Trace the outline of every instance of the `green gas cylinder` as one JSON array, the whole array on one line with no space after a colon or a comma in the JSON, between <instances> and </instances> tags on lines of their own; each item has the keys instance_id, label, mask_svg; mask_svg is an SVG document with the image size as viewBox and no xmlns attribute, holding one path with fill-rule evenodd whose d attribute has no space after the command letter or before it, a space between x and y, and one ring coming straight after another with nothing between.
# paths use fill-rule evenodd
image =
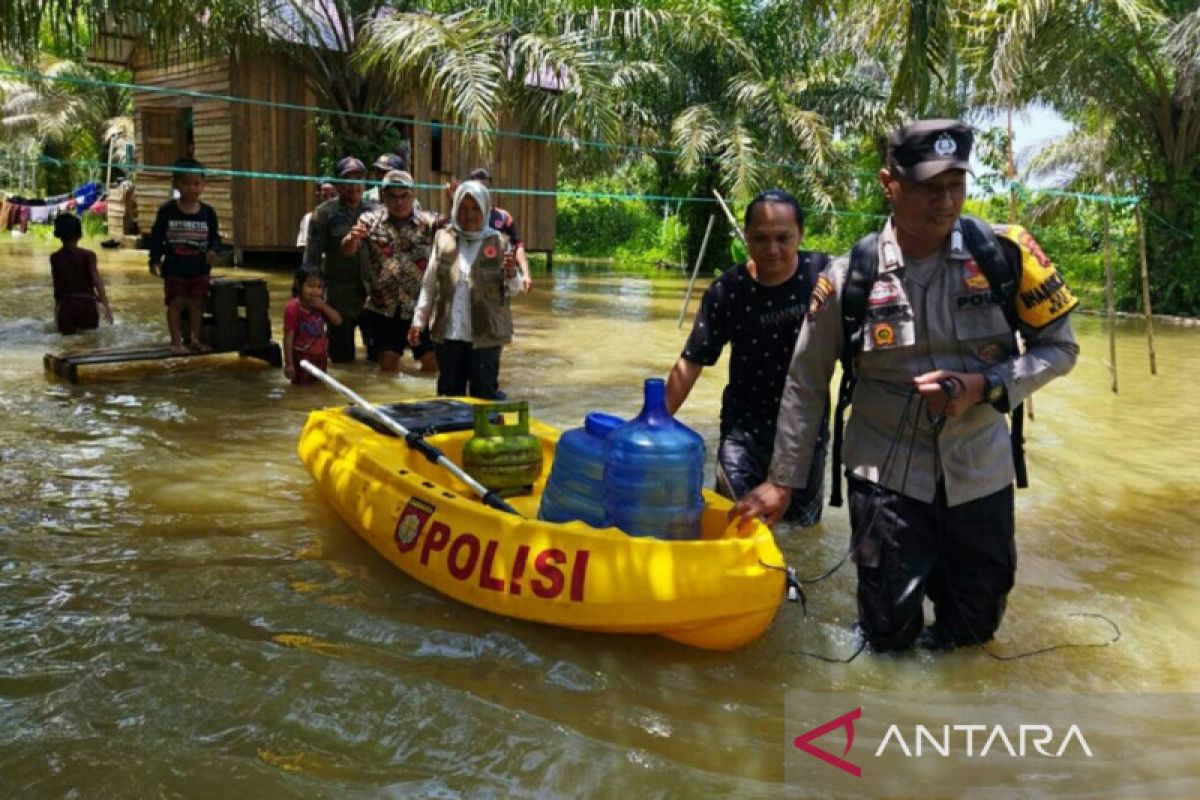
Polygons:
<instances>
[{"instance_id":1,"label":"green gas cylinder","mask_svg":"<svg viewBox=\"0 0 1200 800\"><path fill-rule=\"evenodd\" d=\"M463 467L469 474L489 489L503 495L517 494L528 489L541 473L543 461L542 445L539 439L530 433L528 402L521 401L475 405L474 410L474 435L463 447ZM517 413L516 424L506 424L503 415Z\"/></svg>"}]
</instances>

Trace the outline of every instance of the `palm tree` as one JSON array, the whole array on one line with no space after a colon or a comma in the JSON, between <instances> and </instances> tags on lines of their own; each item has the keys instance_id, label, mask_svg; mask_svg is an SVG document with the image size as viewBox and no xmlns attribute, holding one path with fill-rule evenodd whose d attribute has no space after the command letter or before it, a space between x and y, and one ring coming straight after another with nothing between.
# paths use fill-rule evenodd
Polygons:
<instances>
[{"instance_id":1,"label":"palm tree","mask_svg":"<svg viewBox=\"0 0 1200 800\"><path fill-rule=\"evenodd\" d=\"M129 116L132 105L130 91L112 84L121 82L123 75L111 70L84 66L69 60L44 55L37 66L43 79L31 79L7 77L0 80L0 138L33 140L42 143L39 155L57 154L63 161L96 162L107 159L109 143L113 135L129 135L133 124ZM47 191L51 194L69 190L85 176L98 177L97 166L85 166L47 169Z\"/></svg>"},{"instance_id":2,"label":"palm tree","mask_svg":"<svg viewBox=\"0 0 1200 800\"><path fill-rule=\"evenodd\" d=\"M1044 153L1034 165L1042 170L1066 171L1069 177L1062 188L1095 193L1141 195L1158 223L1147 228L1156 308L1193 311L1200 306L1200 281L1186 273L1198 253L1195 238L1200 229L1200 60L1200 11L1191 3L1144 0L1045 0L1016 4L992 0L973 9L967 35L980 98L1016 97L1015 102L1040 101L1053 106L1079 127L1076 132Z\"/></svg>"},{"instance_id":3,"label":"palm tree","mask_svg":"<svg viewBox=\"0 0 1200 800\"><path fill-rule=\"evenodd\" d=\"M822 14L818 4L794 0L735 5L726 11L723 35L732 43L721 52L704 42L675 37L673 31L650 45L665 49L664 60L679 67L668 96L655 105L660 116L654 127L672 131L671 145L681 152L676 164L685 177L684 189L706 197L717 187L741 202L768 185L785 186L819 210L851 205L860 188L849 170L851 148L835 146L835 136L848 141L872 136L890 118L876 63L829 37L834 19ZM689 231L689 257L694 257L702 221L709 209L693 205ZM710 266L725 256L718 252Z\"/></svg>"},{"instance_id":4,"label":"palm tree","mask_svg":"<svg viewBox=\"0 0 1200 800\"><path fill-rule=\"evenodd\" d=\"M394 13L402 13L415 4L386 0L262 0L255 27L239 38L238 48L268 49L275 57L285 58L305 76L319 106L335 110L322 118L334 137L326 144L325 160L331 162L347 153L365 154L381 148L398 151L405 145L405 136L395 121L385 118L395 114L406 92L394 82L382 80L357 66L356 59L375 21ZM376 116L364 116L361 112L371 112Z\"/></svg>"}]
</instances>

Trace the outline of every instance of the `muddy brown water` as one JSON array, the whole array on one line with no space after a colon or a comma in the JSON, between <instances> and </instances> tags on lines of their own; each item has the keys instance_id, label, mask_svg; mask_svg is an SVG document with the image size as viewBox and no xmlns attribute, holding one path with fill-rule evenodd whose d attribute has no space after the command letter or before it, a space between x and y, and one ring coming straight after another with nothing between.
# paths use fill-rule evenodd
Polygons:
<instances>
[{"instance_id":1,"label":"muddy brown water","mask_svg":"<svg viewBox=\"0 0 1200 800\"><path fill-rule=\"evenodd\" d=\"M1191 692L1199 687L1200 448L1195 398L1200 332L1158 329L1159 376L1150 377L1138 324L1119 326L1120 396L1108 391L1106 335L1098 318L1076 319L1083 354L1075 373L1038 394L1028 450L1033 488L1018 493L1019 572L995 652L1014 652L1067 641L1106 641L1108 627L1070 612L1101 612L1121 625L1121 642L1103 649L1068 649L1002 664L973 649L948 655L864 656L849 664L828 664L798 655L801 649L836 656L853 653L853 572L848 567L808 591L810 616L788 604L762 640L736 653L697 652L653 637L603 637L510 621L451 602L399 573L358 539L320 499L294 450L307 411L340 401L323 387L292 389L277 369L227 356L85 370L78 386L44 376L41 355L70 346L121 346L165 340L160 284L146 272L143 253L100 253L118 323L69 341L53 333L46 243L32 238L0 242L0 769L0 794L7 796L339 796L785 796L784 737L802 732L784 707L793 691L981 692L1062 691L1082 694ZM562 264L515 304L517 340L504 354L501 385L553 425L572 427L591 409L632 416L640 405L640 379L668 372L687 334L674 326L686 283L678 274L630 274L613 267ZM849 532L844 510L829 508L819 529L777 531L781 547L802 574L818 574L841 558ZM411 367L389 379L361 361L336 375L376 402L429 395L434 385ZM706 372L680 415L714 446L725 362ZM269 280L276 331L291 281L286 271L224 271ZM1193 770L1194 752L1184 747L1167 762L1167 772ZM1132 796L1121 787L1074 785L1086 796Z\"/></svg>"}]
</instances>

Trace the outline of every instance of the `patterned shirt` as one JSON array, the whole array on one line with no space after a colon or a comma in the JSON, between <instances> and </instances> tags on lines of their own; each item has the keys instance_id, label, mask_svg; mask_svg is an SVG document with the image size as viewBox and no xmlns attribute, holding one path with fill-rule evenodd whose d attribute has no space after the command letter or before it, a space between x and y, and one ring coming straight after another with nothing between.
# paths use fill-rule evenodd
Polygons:
<instances>
[{"instance_id":1,"label":"patterned shirt","mask_svg":"<svg viewBox=\"0 0 1200 800\"><path fill-rule=\"evenodd\" d=\"M362 274L367 296L365 304L366 309L391 317L399 310L401 318L410 319L421 290L421 282L427 266L438 221L436 215L416 210L406 219L398 222L390 217L386 209L382 208L364 214L360 221L366 223L369 232L367 240L368 262Z\"/></svg>"},{"instance_id":2,"label":"patterned shirt","mask_svg":"<svg viewBox=\"0 0 1200 800\"><path fill-rule=\"evenodd\" d=\"M219 222L213 207L200 201L198 210L193 213L184 212L174 199L165 203L158 209L148 242L150 264L162 263L161 273L163 277L193 278L209 274L211 270L206 254L220 245Z\"/></svg>"},{"instance_id":3,"label":"patterned shirt","mask_svg":"<svg viewBox=\"0 0 1200 800\"><path fill-rule=\"evenodd\" d=\"M724 390L721 409L721 432L723 437L738 429L768 448L774 440L776 417L794 346L804 321L815 276L825 262L822 254L799 250L797 271L780 285L766 286L752 277L744 263L729 270L711 284L703 296L693 329L681 356L689 361L704 366L714 366L727 342L732 349L729 365L729 381Z\"/></svg>"}]
</instances>

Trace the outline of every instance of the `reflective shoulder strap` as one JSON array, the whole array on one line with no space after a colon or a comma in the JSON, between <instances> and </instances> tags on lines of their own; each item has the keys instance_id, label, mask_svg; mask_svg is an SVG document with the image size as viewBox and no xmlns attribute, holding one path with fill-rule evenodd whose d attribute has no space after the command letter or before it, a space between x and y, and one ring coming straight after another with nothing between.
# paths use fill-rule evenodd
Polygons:
<instances>
[{"instance_id":1,"label":"reflective shoulder strap","mask_svg":"<svg viewBox=\"0 0 1200 800\"><path fill-rule=\"evenodd\" d=\"M843 504L841 476L845 410L849 407L855 382L854 359L862 345L862 334L868 295L878 271L878 234L872 233L859 240L851 250L848 271L840 298L844 340L841 358L842 373L834 415L831 460L831 487L830 506L839 507Z\"/></svg>"}]
</instances>

